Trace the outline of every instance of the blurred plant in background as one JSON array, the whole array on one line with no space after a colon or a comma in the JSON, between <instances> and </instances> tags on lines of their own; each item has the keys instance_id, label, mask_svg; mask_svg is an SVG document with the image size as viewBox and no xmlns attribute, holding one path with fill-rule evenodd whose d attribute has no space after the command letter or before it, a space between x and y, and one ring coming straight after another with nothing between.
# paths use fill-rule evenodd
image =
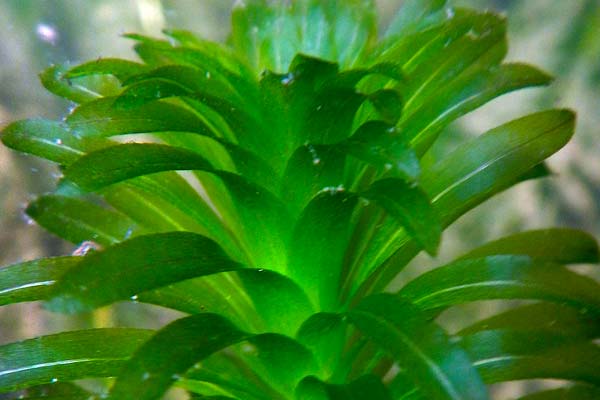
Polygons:
<instances>
[{"instance_id":1,"label":"blurred plant in background","mask_svg":"<svg viewBox=\"0 0 600 400\"><path fill-rule=\"evenodd\" d=\"M444 248L439 258L449 258L486 240L527 228L537 228L555 224L563 226L580 227L600 235L600 227L591 224L600 218L600 156L595 133L600 125L600 23L600 5L597 0L539 1L457 0L455 4L504 10L509 14L510 60L525 60L542 67L558 78L549 90L534 89L509 95L495 101L453 126L438 145L446 148L472 132L481 132L519 115L549 106L569 106L578 110L578 131L570 145L549 163L564 174L550 181L541 181L513 189L510 194L517 202L506 202L507 196L500 195L467 216L446 234ZM117 38L119 33L135 31L158 36L162 28L175 26L197 32L206 38L224 41L229 30L229 12L233 0L71 0L39 1L5 0L0 3L0 32L3 39L0 43L0 127L11 120L34 116L54 118L67 114L70 105L46 92L34 77L50 64L76 63L86 59L108 56L134 58L129 40ZM0 151L0 199L2 203L0 214L0 265L44 255L64 254L69 245L42 232L21 214L12 212L34 195L48 190L51 175L57 173L37 160L11 153L2 147ZM22 304L0 309L0 343L6 343L17 339L77 327L53 315L52 326L38 305ZM78 326L118 325L120 318L132 319L126 304L113 311L102 310L79 317ZM149 307L146 314L137 316L140 326L162 325L171 317ZM379 0L381 15L389 15L398 6L399 0ZM467 314L485 312L466 307L463 315L447 317L464 318Z\"/></svg>"}]
</instances>

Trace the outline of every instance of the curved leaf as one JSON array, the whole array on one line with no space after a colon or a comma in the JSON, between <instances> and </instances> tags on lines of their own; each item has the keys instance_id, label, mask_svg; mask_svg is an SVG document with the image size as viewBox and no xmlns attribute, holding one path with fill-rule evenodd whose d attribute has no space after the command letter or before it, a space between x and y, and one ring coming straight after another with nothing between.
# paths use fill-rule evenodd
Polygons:
<instances>
[{"instance_id":1,"label":"curved leaf","mask_svg":"<svg viewBox=\"0 0 600 400\"><path fill-rule=\"evenodd\" d=\"M331 376L334 372L341 358L345 346L347 331L347 325L341 316L337 314L320 312L309 317L301 326L296 335L298 341L308 348L312 350L324 376Z\"/></svg>"},{"instance_id":2,"label":"curved leaf","mask_svg":"<svg viewBox=\"0 0 600 400\"><path fill-rule=\"evenodd\" d=\"M72 68L65 73L65 77L69 79L93 75L112 75L122 82L130 78L131 76L138 75L148 70L148 67L143 64L127 60L115 58L100 58L95 60L81 64Z\"/></svg>"},{"instance_id":3,"label":"curved leaf","mask_svg":"<svg viewBox=\"0 0 600 400\"><path fill-rule=\"evenodd\" d=\"M218 176L232 196L234 210L237 211L238 221L227 219L230 224L237 224L228 228L235 228L244 242L244 248L252 265L258 267L281 270L285 262L285 244L289 238L291 227L291 219L285 205L269 191L247 181L241 176L223 171L214 171L204 158L192 151L165 145L132 143L114 146L83 156L65 171L65 177L87 190L97 190L109 185L128 179L160 171L184 169L202 170Z\"/></svg>"},{"instance_id":4,"label":"curved leaf","mask_svg":"<svg viewBox=\"0 0 600 400\"><path fill-rule=\"evenodd\" d=\"M319 193L306 207L299 218L289 245L288 268L288 275L304 288L315 306L324 311L330 311L336 307L338 302L338 289L342 275L344 256L346 252L350 236L351 217L357 203L357 196L335 188L330 188Z\"/></svg>"},{"instance_id":5,"label":"curved leaf","mask_svg":"<svg viewBox=\"0 0 600 400\"><path fill-rule=\"evenodd\" d=\"M575 114L567 110L550 110L529 115L495 128L465 144L433 166L423 170L420 182L440 213L444 225L448 225L465 212L493 195L513 184L516 177L525 173L566 144L573 134Z\"/></svg>"},{"instance_id":6,"label":"curved leaf","mask_svg":"<svg viewBox=\"0 0 600 400\"><path fill-rule=\"evenodd\" d=\"M0 268L0 305L10 304L20 302L42 300L46 299L51 293L52 287L60 277L68 270L74 267L81 259L78 257L57 257L53 258L45 258L11 265Z\"/></svg>"},{"instance_id":7,"label":"curved leaf","mask_svg":"<svg viewBox=\"0 0 600 400\"><path fill-rule=\"evenodd\" d=\"M366 298L354 309L347 313L348 319L366 336L391 355L414 381L422 392L434 399L488 399L487 391L467 356L458 346L452 345L450 340L437 325L427 320L420 309L390 294L380 294Z\"/></svg>"},{"instance_id":8,"label":"curved leaf","mask_svg":"<svg viewBox=\"0 0 600 400\"><path fill-rule=\"evenodd\" d=\"M477 71L463 75L445 90L435 94L431 101L425 103L412 114L399 123L399 128L407 137L418 155L423 155L436 138L442 128L455 119L505 93L531 86L547 85L551 80L548 75L530 66L522 64L504 64L499 67L491 70Z\"/></svg>"},{"instance_id":9,"label":"curved leaf","mask_svg":"<svg viewBox=\"0 0 600 400\"><path fill-rule=\"evenodd\" d=\"M78 159L65 170L65 177L72 181L85 190L92 191L100 189L111 184L142 175L171 170L212 170L210 164L200 155L192 151L165 145L141 143L129 143L109 147L86 155Z\"/></svg>"},{"instance_id":10,"label":"curved leaf","mask_svg":"<svg viewBox=\"0 0 600 400\"><path fill-rule=\"evenodd\" d=\"M272 382L265 382L241 357L240 352L226 350L221 352L215 353L202 361L187 372L184 378L176 382L176 386L184 388L189 391L203 395L225 395L240 399L257 400L278 399L281 395L271 386ZM245 342L236 346L244 349Z\"/></svg>"},{"instance_id":11,"label":"curved leaf","mask_svg":"<svg viewBox=\"0 0 600 400\"><path fill-rule=\"evenodd\" d=\"M395 128L387 124L380 121L369 121L359 127L349 139L337 145L350 154L359 159L375 166L381 171L384 171L389 174L396 174L408 181L414 181L420 173L420 165L415 153L409 146L401 134L400 136Z\"/></svg>"},{"instance_id":12,"label":"curved leaf","mask_svg":"<svg viewBox=\"0 0 600 400\"><path fill-rule=\"evenodd\" d=\"M425 29L446 19L452 16L450 9L447 5L447 0L407 0L401 7L387 29L385 36L394 38L399 37L406 36Z\"/></svg>"},{"instance_id":13,"label":"curved leaf","mask_svg":"<svg viewBox=\"0 0 600 400\"><path fill-rule=\"evenodd\" d=\"M143 341L150 337L151 331L136 329L110 328L68 332L36 338L0 346L0 392L4 392L57 381L68 381L92 377L107 377L114 376L118 373L132 353Z\"/></svg>"},{"instance_id":14,"label":"curved leaf","mask_svg":"<svg viewBox=\"0 0 600 400\"><path fill-rule=\"evenodd\" d=\"M599 259L599 253L598 244L595 238L589 234L575 229L556 228L550 229L536 230L514 234L485 244L465 254L461 259L485 257L491 255L511 254L516 255L526 255L535 260L553 262L564 264L583 263L597 263Z\"/></svg>"},{"instance_id":15,"label":"curved leaf","mask_svg":"<svg viewBox=\"0 0 600 400\"><path fill-rule=\"evenodd\" d=\"M442 35L447 37L442 46L431 47L433 43L428 43L426 49L422 49L426 54L418 53L405 66L409 77L403 90L406 100L405 113L409 115L421 106L434 100L436 96L455 80L460 79L463 73L467 74L477 70L482 70L497 67L507 53L506 32L506 19L498 14L488 12L480 13L468 10L460 9L456 18L446 23L441 36L434 39L440 40Z\"/></svg>"},{"instance_id":16,"label":"curved leaf","mask_svg":"<svg viewBox=\"0 0 600 400\"><path fill-rule=\"evenodd\" d=\"M549 331L577 338L583 338L592 339L600 337L600 326L598 316L589 313L586 309L580 310L561 304L541 302L533 304L524 305L479 321L459 331L456 335L463 336L486 330L494 330L507 329L525 331L535 335L535 331Z\"/></svg>"},{"instance_id":17,"label":"curved leaf","mask_svg":"<svg viewBox=\"0 0 600 400\"><path fill-rule=\"evenodd\" d=\"M332 384L321 381L315 377L310 376L301 381L296 390L296 399L301 400L392 400L392 397L380 379L380 378L374 375L364 375L359 378L347 384Z\"/></svg>"},{"instance_id":18,"label":"curved leaf","mask_svg":"<svg viewBox=\"0 0 600 400\"><path fill-rule=\"evenodd\" d=\"M287 394L291 393L303 377L316 373L316 363L312 352L295 340L281 334L269 333L264 333L247 338L247 342L236 346L243 360L252 368L253 372L257 374L266 382L280 393Z\"/></svg>"},{"instance_id":19,"label":"curved leaf","mask_svg":"<svg viewBox=\"0 0 600 400\"><path fill-rule=\"evenodd\" d=\"M79 136L105 137L124 134L158 132L193 132L203 135L209 136L213 135L212 131L195 115L191 111L176 105L164 102L151 102L138 107L129 108L115 107L116 97L106 97L81 105L71 114L67 117L66 122L70 127L73 133Z\"/></svg>"},{"instance_id":20,"label":"curved leaf","mask_svg":"<svg viewBox=\"0 0 600 400\"><path fill-rule=\"evenodd\" d=\"M26 213L39 224L51 232L74 243L90 240L104 246L119 242L140 233L140 227L127 216L85 200L77 198L54 195L46 195L40 197L28 205Z\"/></svg>"},{"instance_id":21,"label":"curved leaf","mask_svg":"<svg viewBox=\"0 0 600 400\"><path fill-rule=\"evenodd\" d=\"M120 300L128 299L139 293L190 278L241 268L239 264L228 258L217 244L206 237L189 232L171 232L140 236L88 255L56 284L55 296L48 305L50 309L71 312L88 310Z\"/></svg>"},{"instance_id":22,"label":"curved leaf","mask_svg":"<svg viewBox=\"0 0 600 400\"><path fill-rule=\"evenodd\" d=\"M58 163L62 165L69 165L88 150L96 150L111 144L111 142L95 138L82 138L75 135L65 123L39 119L32 119L19 121L8 125L2 132L2 140L3 144L15 150L35 155Z\"/></svg>"},{"instance_id":23,"label":"curved leaf","mask_svg":"<svg viewBox=\"0 0 600 400\"><path fill-rule=\"evenodd\" d=\"M248 269L236 271L248 296L252 301L257 311L257 315L264 321L266 331L271 331L293 336L304 320L314 312L309 299L303 289L292 280L285 276L272 271L261 269Z\"/></svg>"},{"instance_id":24,"label":"curved leaf","mask_svg":"<svg viewBox=\"0 0 600 400\"><path fill-rule=\"evenodd\" d=\"M163 328L136 350L133 356L123 368L109 394L109 399L120 400L148 400L158 398L182 375L195 364L213 353L240 341L247 339L249 335L239 330L227 320L216 314L199 314L175 321Z\"/></svg>"},{"instance_id":25,"label":"curved leaf","mask_svg":"<svg viewBox=\"0 0 600 400\"><path fill-rule=\"evenodd\" d=\"M323 189L329 187L337 187L344 182L344 167L345 159L344 155L332 146L306 144L296 149L288 160L281 183L281 191L283 199L289 204L294 215L298 215L316 194Z\"/></svg>"},{"instance_id":26,"label":"curved leaf","mask_svg":"<svg viewBox=\"0 0 600 400\"><path fill-rule=\"evenodd\" d=\"M370 187L363 195L366 198L375 202L394 218L398 220L411 236L432 255L436 254L441 238L442 226L436 211L432 206L427 197L418 187L411 185L400 179L394 178L386 178L374 182Z\"/></svg>"},{"instance_id":27,"label":"curved leaf","mask_svg":"<svg viewBox=\"0 0 600 400\"><path fill-rule=\"evenodd\" d=\"M502 299L536 299L562 303L596 313L600 313L600 285L590 278L576 274L561 266L553 264L536 262L525 256L511 256L503 255L458 261L428 272L411 281L397 293L424 309L432 310L477 300Z\"/></svg>"},{"instance_id":28,"label":"curved leaf","mask_svg":"<svg viewBox=\"0 0 600 400\"><path fill-rule=\"evenodd\" d=\"M312 0L301 0L292 3L289 7L285 5L271 6L259 1L253 1L237 4L233 11L232 20L232 41L234 48L248 60L256 71L268 70L283 72L287 70L295 54L300 53L338 62L345 68L355 64L363 55L366 48L374 38L376 26L373 12L374 8L372 1L353 1L351 7L343 7L341 1L324 2Z\"/></svg>"},{"instance_id":29,"label":"curved leaf","mask_svg":"<svg viewBox=\"0 0 600 400\"><path fill-rule=\"evenodd\" d=\"M93 79L84 79L85 83L83 85L79 82L75 82L65 77L65 72L66 68L58 65L54 65L44 70L40 75L40 79L43 86L50 92L54 94L77 103L84 103L101 97L104 95L98 91L101 87L93 87L98 85L94 85ZM115 94L119 87L118 83L109 81L111 79L103 79L104 83L111 89L105 94Z\"/></svg>"},{"instance_id":30,"label":"curved leaf","mask_svg":"<svg viewBox=\"0 0 600 400\"><path fill-rule=\"evenodd\" d=\"M571 337L566 337L549 332L538 331L533 335L528 332L517 332L508 330L484 331L467 336L461 339L460 344L470 356L475 366L486 383L492 383L524 379L549 378L581 381L600 386L600 348L595 344L585 341L573 341Z\"/></svg>"}]
</instances>

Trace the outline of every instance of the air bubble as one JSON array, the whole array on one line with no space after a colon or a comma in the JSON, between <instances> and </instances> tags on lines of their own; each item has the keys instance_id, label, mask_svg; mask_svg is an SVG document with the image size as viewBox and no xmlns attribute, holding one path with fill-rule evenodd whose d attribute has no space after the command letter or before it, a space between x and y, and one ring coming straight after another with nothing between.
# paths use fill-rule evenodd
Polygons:
<instances>
[{"instance_id":1,"label":"air bubble","mask_svg":"<svg viewBox=\"0 0 600 400\"><path fill-rule=\"evenodd\" d=\"M54 143L57 145L62 145L63 143L62 139L58 138L54 140Z\"/></svg>"},{"instance_id":2,"label":"air bubble","mask_svg":"<svg viewBox=\"0 0 600 400\"><path fill-rule=\"evenodd\" d=\"M130 297L131 301L132 301L136 303L137 303L138 299L138 295L133 295Z\"/></svg>"},{"instance_id":3,"label":"air bubble","mask_svg":"<svg viewBox=\"0 0 600 400\"><path fill-rule=\"evenodd\" d=\"M53 46L57 44L59 38L59 34L55 27L45 23L39 23L36 27L36 33L39 39L43 41L52 45Z\"/></svg>"},{"instance_id":4,"label":"air bubble","mask_svg":"<svg viewBox=\"0 0 600 400\"><path fill-rule=\"evenodd\" d=\"M57 378L52 378L51 381L51 383L55 383L59 381L58 380Z\"/></svg>"},{"instance_id":5,"label":"air bubble","mask_svg":"<svg viewBox=\"0 0 600 400\"><path fill-rule=\"evenodd\" d=\"M23 212L22 216L22 220L27 224L25 225L31 226L35 225L35 221L25 213Z\"/></svg>"}]
</instances>

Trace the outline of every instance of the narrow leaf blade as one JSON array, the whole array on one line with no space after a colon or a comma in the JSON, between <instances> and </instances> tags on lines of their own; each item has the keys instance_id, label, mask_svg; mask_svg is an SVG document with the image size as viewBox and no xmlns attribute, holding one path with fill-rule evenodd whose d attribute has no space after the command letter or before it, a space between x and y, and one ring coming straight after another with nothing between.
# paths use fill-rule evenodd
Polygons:
<instances>
[{"instance_id":1,"label":"narrow leaf blade","mask_svg":"<svg viewBox=\"0 0 600 400\"><path fill-rule=\"evenodd\" d=\"M88 255L57 284L55 295L48 305L49 309L71 312L88 310L120 300L125 300L139 293L190 278L237 269L240 265L228 258L217 244L206 237L189 232L172 232L140 236Z\"/></svg>"}]
</instances>

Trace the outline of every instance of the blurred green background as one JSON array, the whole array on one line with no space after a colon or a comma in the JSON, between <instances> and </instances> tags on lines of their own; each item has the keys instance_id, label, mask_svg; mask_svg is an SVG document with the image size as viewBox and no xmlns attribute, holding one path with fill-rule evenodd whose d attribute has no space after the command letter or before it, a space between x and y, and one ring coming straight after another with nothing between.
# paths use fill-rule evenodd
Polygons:
<instances>
[{"instance_id":1,"label":"blurred green background","mask_svg":"<svg viewBox=\"0 0 600 400\"><path fill-rule=\"evenodd\" d=\"M556 80L550 88L532 89L504 96L462 119L445 132L437 151L446 151L469 136L477 135L494 126L527 113L550 107L570 107L578 111L578 127L574 140L550 161L551 169L559 173L551 179L526 183L498 196L463 218L445 234L441 256L433 261L421 256L411 264L412 270L436 265L484 241L518 230L556 225L584 228L600 238L600 142L597 137L600 132L600 0L513 0L454 0L455 5L497 10L508 15L510 52L508 58L535 64L554 75ZM0 128L15 119L38 117L59 119L68 113L71 105L46 92L38 81L38 73L51 64L73 64L100 57L121 57L135 59L130 41L119 37L121 33L132 32L157 35L166 27L189 29L206 38L224 41L227 37L232 0L1 0L0 5ZM51 187L58 170L33 158L9 152L6 148L0 148L0 266L42 256L70 253L76 247L49 235L28 220L23 211L28 201ZM160 326L176 316L155 308L125 304L72 318L47 313L37 304L21 304L0 308L0 343L81 326L102 326L121 325L151 327ZM477 304L444 316L444 322L450 327L484 314L498 304ZM493 390L498 398L510 398L538 383L525 385L500 385ZM399 0L378 0L383 26L403 1Z\"/></svg>"}]
</instances>

